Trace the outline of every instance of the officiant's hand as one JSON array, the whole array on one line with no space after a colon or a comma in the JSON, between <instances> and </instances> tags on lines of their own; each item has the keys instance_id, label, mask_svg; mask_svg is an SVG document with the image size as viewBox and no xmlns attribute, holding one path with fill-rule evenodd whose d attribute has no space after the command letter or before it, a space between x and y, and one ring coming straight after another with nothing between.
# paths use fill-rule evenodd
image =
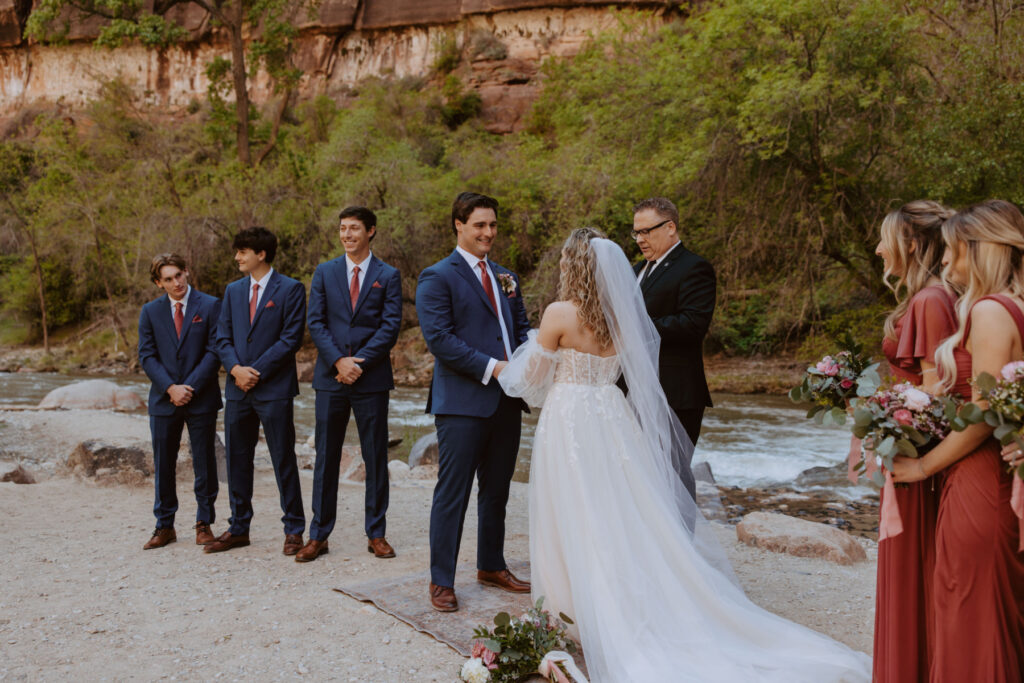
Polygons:
<instances>
[{"instance_id":1,"label":"officiant's hand","mask_svg":"<svg viewBox=\"0 0 1024 683\"><path fill-rule=\"evenodd\" d=\"M493 377L497 378L509 363L503 360L497 362L493 370L492 375Z\"/></svg>"}]
</instances>

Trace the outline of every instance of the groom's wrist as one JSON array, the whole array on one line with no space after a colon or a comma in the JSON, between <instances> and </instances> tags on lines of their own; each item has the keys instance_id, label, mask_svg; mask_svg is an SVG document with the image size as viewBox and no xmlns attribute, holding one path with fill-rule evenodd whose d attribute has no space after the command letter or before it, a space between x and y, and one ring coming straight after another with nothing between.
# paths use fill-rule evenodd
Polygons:
<instances>
[{"instance_id":1,"label":"groom's wrist","mask_svg":"<svg viewBox=\"0 0 1024 683\"><path fill-rule=\"evenodd\" d=\"M492 377L493 371L498 362L498 359L491 358L488 363L483 376L481 380L482 384L487 385Z\"/></svg>"}]
</instances>

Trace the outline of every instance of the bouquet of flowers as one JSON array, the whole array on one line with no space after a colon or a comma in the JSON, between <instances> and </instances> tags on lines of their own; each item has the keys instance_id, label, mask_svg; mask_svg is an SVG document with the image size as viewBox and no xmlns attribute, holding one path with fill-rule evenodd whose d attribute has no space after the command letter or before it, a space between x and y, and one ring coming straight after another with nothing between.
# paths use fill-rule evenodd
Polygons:
<instances>
[{"instance_id":1,"label":"bouquet of flowers","mask_svg":"<svg viewBox=\"0 0 1024 683\"><path fill-rule=\"evenodd\" d=\"M1016 361L1008 364L1002 368L998 379L987 373L981 373L975 380L981 394L989 403L988 409L984 411L973 404L964 405L963 416L970 422L985 422L994 428L993 435L1005 446L1014 440L1024 450L1024 439L1022 433L1024 429L1024 361ZM1024 463L1017 468L1017 476L1024 479Z\"/></svg>"},{"instance_id":2,"label":"bouquet of flowers","mask_svg":"<svg viewBox=\"0 0 1024 683\"><path fill-rule=\"evenodd\" d=\"M513 682L539 672L546 676L550 673L555 680L569 681L567 671L577 679L585 681L568 655L561 659L565 664L554 662L549 654L575 654L577 650L576 644L566 634L565 625L574 622L562 612L557 619L542 608L543 596L526 613L515 619L505 612L500 612L494 618L495 629L489 630L482 626L476 628L473 635L477 639L474 643L471 656L462 667L460 679L472 683L483 683L487 681Z\"/></svg>"},{"instance_id":3,"label":"bouquet of flowers","mask_svg":"<svg viewBox=\"0 0 1024 683\"><path fill-rule=\"evenodd\" d=\"M791 390L788 395L796 403L811 403L807 418L812 418L819 424L829 424L842 425L846 423L848 403L855 398L872 396L882 382L877 370L879 365L863 354L861 345L857 343L847 334L842 341L844 349L833 355L827 355L807 370L801 384Z\"/></svg>"},{"instance_id":4,"label":"bouquet of flowers","mask_svg":"<svg viewBox=\"0 0 1024 683\"><path fill-rule=\"evenodd\" d=\"M968 421L958 415L958 403L951 398L933 396L906 382L879 391L856 402L853 413L854 424L851 428L852 434L866 442L865 460L858 464L857 469L866 468L867 449L880 457L886 470L892 471L894 457L899 454L914 458L919 457L919 448L933 445L948 435L951 430L959 431L966 427ZM873 481L880 486L886 485L883 472L875 470L869 473Z\"/></svg>"}]
</instances>

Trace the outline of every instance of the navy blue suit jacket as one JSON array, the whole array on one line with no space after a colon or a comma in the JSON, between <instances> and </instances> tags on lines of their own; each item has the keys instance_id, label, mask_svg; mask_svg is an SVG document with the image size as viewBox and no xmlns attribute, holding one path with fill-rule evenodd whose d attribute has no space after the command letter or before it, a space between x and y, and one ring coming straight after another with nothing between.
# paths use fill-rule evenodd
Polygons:
<instances>
[{"instance_id":1,"label":"navy blue suit jacket","mask_svg":"<svg viewBox=\"0 0 1024 683\"><path fill-rule=\"evenodd\" d=\"M319 353L314 372L313 389L364 394L394 389L390 352L397 342L402 316L402 291L399 271L375 257L370 258L354 311L352 307L345 255L318 266L313 276L310 292L307 317L310 334ZM336 381L337 371L333 364L341 358L354 356L365 360L360 365L363 372L352 385Z\"/></svg>"},{"instance_id":2,"label":"navy blue suit jacket","mask_svg":"<svg viewBox=\"0 0 1024 683\"><path fill-rule=\"evenodd\" d=\"M458 251L453 251L451 255L421 272L416 295L416 307L422 332L429 350L436 357L426 412L438 415L454 415L490 417L497 409L503 391L493 375L486 386L480 382L491 358L502 359L505 353L500 326L479 279ZM527 339L529 324L518 280L512 272L488 260L492 276L500 284L499 276L506 273L515 281L515 291L510 295L504 295L500 286L497 303L504 319L512 352Z\"/></svg>"},{"instance_id":3,"label":"navy blue suit jacket","mask_svg":"<svg viewBox=\"0 0 1024 683\"><path fill-rule=\"evenodd\" d=\"M149 394L148 408L151 415L170 416L178 409L170 400L166 390L173 384L189 385L194 388L193 399L183 407L188 415L216 412L223 406L217 378L219 367L215 338L221 304L219 299L192 288L186 303L184 319L180 339L175 330L170 301L166 294L142 307L139 322L138 356L140 364L152 383Z\"/></svg>"},{"instance_id":4,"label":"navy blue suit jacket","mask_svg":"<svg viewBox=\"0 0 1024 683\"><path fill-rule=\"evenodd\" d=\"M226 287L217 334L217 346L220 359L228 374L225 395L228 400L240 400L247 395L235 383L229 372L236 365L251 366L261 374L255 387L248 392L254 399L265 401L292 398L299 393L295 357L303 340L306 306L305 290L301 282L283 275L274 269L251 324L249 320L249 300L251 279L247 276L231 283Z\"/></svg>"}]
</instances>

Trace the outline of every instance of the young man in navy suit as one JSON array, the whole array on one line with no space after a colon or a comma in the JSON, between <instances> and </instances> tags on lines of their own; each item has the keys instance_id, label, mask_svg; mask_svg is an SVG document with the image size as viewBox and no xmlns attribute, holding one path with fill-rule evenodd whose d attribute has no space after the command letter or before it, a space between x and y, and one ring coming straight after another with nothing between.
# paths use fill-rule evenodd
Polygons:
<instances>
[{"instance_id":1,"label":"young man in navy suit","mask_svg":"<svg viewBox=\"0 0 1024 683\"><path fill-rule=\"evenodd\" d=\"M309 297L308 328L319 353L312 382L316 393L316 459L314 471L313 514L307 545L295 556L298 562L310 562L328 551L328 538L336 522L340 458L350 414L354 414L366 471L364 528L368 539L367 549L380 559L396 556L385 536L389 497L387 421L390 391L394 388L390 351L397 342L402 316L402 291L399 271L372 255L370 245L376 233L376 215L365 207L349 207L340 212L339 236L346 255L319 265L314 273Z\"/></svg>"},{"instance_id":2,"label":"young man in navy suit","mask_svg":"<svg viewBox=\"0 0 1024 683\"><path fill-rule=\"evenodd\" d=\"M430 597L434 609L445 612L458 610L454 580L465 515L468 506L474 477L478 479L477 581L517 593L530 592L530 584L509 573L503 553L505 510L519 446L522 411L526 404L503 393L496 379L516 348L527 340L528 321L516 275L487 259L497 233L497 200L468 191L457 196L452 209L452 228L458 243L451 255L421 272L416 295L416 307L424 338L436 361L426 411L435 415L439 449L439 472L433 498L430 525L431 574Z\"/></svg>"},{"instance_id":3,"label":"young man in navy suit","mask_svg":"<svg viewBox=\"0 0 1024 683\"><path fill-rule=\"evenodd\" d=\"M229 493L232 515L228 531L206 546L205 552L219 552L249 544L249 528L253 513L252 504L255 450L261 424L272 461L280 494L285 537L283 553L294 556L301 548L305 522L295 450L293 399L299 393L295 357L302 343L306 304L304 286L299 282L272 269L278 239L264 227L252 227L238 233L234 240L235 260L245 277L228 285L225 292L217 335L217 343L220 360L229 374L226 386L225 426Z\"/></svg>"},{"instance_id":4,"label":"young man in navy suit","mask_svg":"<svg viewBox=\"0 0 1024 683\"><path fill-rule=\"evenodd\" d=\"M220 299L191 288L185 260L177 254L163 253L153 259L150 271L151 279L164 295L142 307L139 323L138 355L140 363L151 382L148 405L154 457L156 529L143 549L159 548L175 541L174 519L178 506L176 491L176 462L184 426L188 426L195 480L194 489L197 505L195 530L197 544L204 545L215 540L209 527L215 520L214 504L219 491L215 456L216 416L222 404L217 378L219 363L215 346L215 333L220 310Z\"/></svg>"}]
</instances>

